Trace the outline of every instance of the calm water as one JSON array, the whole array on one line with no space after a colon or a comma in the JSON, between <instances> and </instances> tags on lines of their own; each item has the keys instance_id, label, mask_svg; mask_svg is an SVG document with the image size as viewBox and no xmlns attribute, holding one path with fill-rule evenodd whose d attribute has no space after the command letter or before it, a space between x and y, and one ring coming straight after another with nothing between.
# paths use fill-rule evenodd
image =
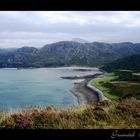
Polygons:
<instances>
[{"instance_id":1,"label":"calm water","mask_svg":"<svg viewBox=\"0 0 140 140\"><path fill-rule=\"evenodd\" d=\"M65 79L59 78L62 76L71 76L79 74L81 74L84 72L80 72L66 69L59 69L45 68L41 68L39 69L23 69L19 70L15 69L0 69L0 110L6 109L10 109L23 108L33 105L34 106L42 105L40 106L55 105L61 107L66 107L71 106L77 104L77 100L75 96L70 92L70 90L73 86L73 81Z\"/></svg>"}]
</instances>

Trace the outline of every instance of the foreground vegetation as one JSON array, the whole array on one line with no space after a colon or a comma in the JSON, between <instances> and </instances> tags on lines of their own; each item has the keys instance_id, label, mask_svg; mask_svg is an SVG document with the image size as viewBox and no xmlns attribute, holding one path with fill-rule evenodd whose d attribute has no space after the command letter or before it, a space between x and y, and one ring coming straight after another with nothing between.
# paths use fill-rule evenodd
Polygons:
<instances>
[{"instance_id":1,"label":"foreground vegetation","mask_svg":"<svg viewBox=\"0 0 140 140\"><path fill-rule=\"evenodd\" d=\"M52 107L41 108L41 107L32 108L28 108L24 110L18 111L14 113L10 113L12 114L1 112L0 115L0 125L2 128L19 129L81 129L104 128L108 129L113 128L111 129L117 128L115 129L122 128L140 128L140 101L133 97L117 101L105 101L97 103L93 105L83 105L74 107L67 109L60 109Z\"/></svg>"},{"instance_id":2,"label":"foreground vegetation","mask_svg":"<svg viewBox=\"0 0 140 140\"><path fill-rule=\"evenodd\" d=\"M112 100L115 100L121 98L125 98L129 96L132 96L137 98L140 99L140 77L139 73L134 72L129 70L118 70L106 74L105 76L98 78L94 80L92 80L91 84L99 89L103 92L106 97Z\"/></svg>"}]
</instances>

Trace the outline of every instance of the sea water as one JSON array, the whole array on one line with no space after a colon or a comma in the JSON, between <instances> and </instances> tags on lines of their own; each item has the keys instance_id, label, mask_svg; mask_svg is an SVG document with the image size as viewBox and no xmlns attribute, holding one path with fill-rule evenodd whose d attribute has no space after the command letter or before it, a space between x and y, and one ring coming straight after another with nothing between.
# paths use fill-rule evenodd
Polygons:
<instances>
[{"instance_id":1,"label":"sea water","mask_svg":"<svg viewBox=\"0 0 140 140\"><path fill-rule=\"evenodd\" d=\"M21 70L15 69L0 69L0 110L7 110L11 109L24 108L32 106L47 106L51 105L61 107L67 107L72 106L77 104L77 100L75 96L70 92L74 85L72 80L64 79L60 78L63 76L73 76L82 74L83 72L75 71L71 69L59 68L61 69L49 68L40 68L36 69L19 69Z\"/></svg>"}]
</instances>

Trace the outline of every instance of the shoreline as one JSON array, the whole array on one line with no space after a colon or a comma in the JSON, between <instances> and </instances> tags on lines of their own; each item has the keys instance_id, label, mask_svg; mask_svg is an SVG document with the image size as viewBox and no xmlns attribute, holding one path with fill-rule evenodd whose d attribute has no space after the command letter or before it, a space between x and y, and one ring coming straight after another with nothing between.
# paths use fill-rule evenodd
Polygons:
<instances>
[{"instance_id":1,"label":"shoreline","mask_svg":"<svg viewBox=\"0 0 140 140\"><path fill-rule=\"evenodd\" d=\"M97 76L96 77L96 73L94 77L90 78L85 78L84 81L78 83L74 85L74 86L71 90L72 94L76 97L79 105L82 104L93 104L99 101L100 101L100 99L98 95L97 96L97 92L88 88L87 85L91 79L97 78L98 77L104 74L104 73L101 74Z\"/></svg>"},{"instance_id":2,"label":"shoreline","mask_svg":"<svg viewBox=\"0 0 140 140\"><path fill-rule=\"evenodd\" d=\"M87 85L85 84L87 83L85 79L84 81L75 85L74 86L71 90L72 94L77 98L77 101L79 105L84 104L91 104L97 102L98 100L97 96L95 94L91 93L91 91L87 89L85 85Z\"/></svg>"},{"instance_id":3,"label":"shoreline","mask_svg":"<svg viewBox=\"0 0 140 140\"><path fill-rule=\"evenodd\" d=\"M40 69L50 69L54 70L52 69L57 70L62 70L60 69L68 70L81 71L85 72L84 71L86 72L99 71L99 68L95 67L91 67L93 68L86 66L88 67L84 66L79 67L81 66L71 66L67 67L61 66L63 67L59 66L61 67L29 67L25 68L11 67L4 67L0 68L0 70L25 70Z\"/></svg>"}]
</instances>

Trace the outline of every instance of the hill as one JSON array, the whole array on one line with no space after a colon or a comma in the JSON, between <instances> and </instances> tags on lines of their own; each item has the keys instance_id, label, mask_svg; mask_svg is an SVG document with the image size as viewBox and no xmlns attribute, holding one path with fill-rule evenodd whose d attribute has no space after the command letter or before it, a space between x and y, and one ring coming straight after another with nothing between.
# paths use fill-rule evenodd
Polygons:
<instances>
[{"instance_id":1,"label":"hill","mask_svg":"<svg viewBox=\"0 0 140 140\"><path fill-rule=\"evenodd\" d=\"M135 71L140 71L140 55L133 55L119 59L107 64L104 65L106 66L101 67L102 69L108 71L108 72L120 69L125 69Z\"/></svg>"},{"instance_id":2,"label":"hill","mask_svg":"<svg viewBox=\"0 0 140 140\"><path fill-rule=\"evenodd\" d=\"M89 66L101 66L105 64L113 61L120 58L127 56L136 54L140 54L140 44L138 43L122 42L124 43L106 43L100 42L84 43L80 43L72 41L63 41L55 43L49 44L48 44L43 47L39 49L38 49L34 47L27 47L27 46L17 49L11 49L13 50L1 49L0 52L0 67L46 67L67 66L74 65Z\"/></svg>"},{"instance_id":3,"label":"hill","mask_svg":"<svg viewBox=\"0 0 140 140\"><path fill-rule=\"evenodd\" d=\"M95 66L99 66L107 62L110 62L119 58L133 54L140 54L140 46L132 43L116 43L112 44L95 42L91 43L81 43L69 41L61 41L63 42L59 42L48 45L45 45L41 50L41 54L43 54L45 60L46 57L46 62L51 63L52 65L53 61L55 64L56 62L61 64L64 65L82 65Z\"/></svg>"}]
</instances>

